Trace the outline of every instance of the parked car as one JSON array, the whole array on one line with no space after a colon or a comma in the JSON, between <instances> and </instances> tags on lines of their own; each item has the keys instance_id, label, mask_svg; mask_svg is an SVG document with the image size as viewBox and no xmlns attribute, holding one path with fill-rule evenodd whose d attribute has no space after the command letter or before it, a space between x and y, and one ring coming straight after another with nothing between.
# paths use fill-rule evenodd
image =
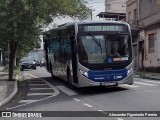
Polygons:
<instances>
[{"instance_id":1,"label":"parked car","mask_svg":"<svg viewBox=\"0 0 160 120\"><path fill-rule=\"evenodd\" d=\"M36 70L36 62L34 61L24 61L20 63L20 71L23 71L25 69L32 69Z\"/></svg>"}]
</instances>

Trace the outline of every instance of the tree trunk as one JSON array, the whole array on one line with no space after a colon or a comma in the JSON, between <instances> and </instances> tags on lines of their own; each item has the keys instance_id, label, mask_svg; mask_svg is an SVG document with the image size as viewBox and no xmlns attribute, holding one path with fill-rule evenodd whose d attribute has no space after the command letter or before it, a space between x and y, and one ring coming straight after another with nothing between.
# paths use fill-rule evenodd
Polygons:
<instances>
[{"instance_id":1,"label":"tree trunk","mask_svg":"<svg viewBox=\"0 0 160 120\"><path fill-rule=\"evenodd\" d=\"M9 45L9 51L10 49L9 54L9 79L10 81L13 80L13 76L14 62L17 48L17 42L10 42Z\"/></svg>"},{"instance_id":2,"label":"tree trunk","mask_svg":"<svg viewBox=\"0 0 160 120\"><path fill-rule=\"evenodd\" d=\"M19 66L19 58L16 58L16 66Z\"/></svg>"}]
</instances>

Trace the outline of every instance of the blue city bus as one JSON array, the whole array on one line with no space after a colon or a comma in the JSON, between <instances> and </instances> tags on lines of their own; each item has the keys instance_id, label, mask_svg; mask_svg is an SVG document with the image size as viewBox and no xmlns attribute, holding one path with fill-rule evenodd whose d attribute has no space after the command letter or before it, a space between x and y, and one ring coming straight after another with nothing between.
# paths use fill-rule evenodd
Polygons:
<instances>
[{"instance_id":1,"label":"blue city bus","mask_svg":"<svg viewBox=\"0 0 160 120\"><path fill-rule=\"evenodd\" d=\"M44 43L45 57L46 67L47 71L51 73L52 77L55 76L60 78L66 81L70 84L77 87L101 86L106 86L110 85L117 86L120 84L126 84L133 85L133 63L132 46L132 42L130 26L124 22L113 21L97 22L89 21L87 22L80 22L68 23L61 25L57 28L48 31L44 33Z\"/></svg>"}]
</instances>

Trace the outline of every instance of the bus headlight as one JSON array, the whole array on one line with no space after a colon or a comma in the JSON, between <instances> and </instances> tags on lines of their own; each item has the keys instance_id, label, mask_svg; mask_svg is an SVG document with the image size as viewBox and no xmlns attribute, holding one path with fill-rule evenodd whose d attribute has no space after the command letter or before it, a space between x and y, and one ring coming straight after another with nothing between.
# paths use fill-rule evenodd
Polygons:
<instances>
[{"instance_id":1,"label":"bus headlight","mask_svg":"<svg viewBox=\"0 0 160 120\"><path fill-rule=\"evenodd\" d=\"M88 78L88 72L81 70L80 69L80 73L86 77Z\"/></svg>"},{"instance_id":2,"label":"bus headlight","mask_svg":"<svg viewBox=\"0 0 160 120\"><path fill-rule=\"evenodd\" d=\"M133 70L132 66L131 68L127 70L127 75L129 75Z\"/></svg>"}]
</instances>

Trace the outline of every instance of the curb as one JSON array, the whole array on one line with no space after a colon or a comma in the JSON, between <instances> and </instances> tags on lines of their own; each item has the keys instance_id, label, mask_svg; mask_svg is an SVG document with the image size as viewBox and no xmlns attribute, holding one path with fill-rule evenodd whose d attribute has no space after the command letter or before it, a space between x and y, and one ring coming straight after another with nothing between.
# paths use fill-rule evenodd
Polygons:
<instances>
[{"instance_id":1,"label":"curb","mask_svg":"<svg viewBox=\"0 0 160 120\"><path fill-rule=\"evenodd\" d=\"M141 77L140 75L134 75L134 78L140 78L153 80L160 80L160 78L148 77L144 77L146 76Z\"/></svg>"},{"instance_id":2,"label":"curb","mask_svg":"<svg viewBox=\"0 0 160 120\"><path fill-rule=\"evenodd\" d=\"M144 79L156 80L160 80L160 78L157 78L147 77Z\"/></svg>"},{"instance_id":3,"label":"curb","mask_svg":"<svg viewBox=\"0 0 160 120\"><path fill-rule=\"evenodd\" d=\"M18 90L17 87L17 78L15 81L14 87L14 91L6 98L1 102L0 103L0 108L11 100L16 94Z\"/></svg>"},{"instance_id":4,"label":"curb","mask_svg":"<svg viewBox=\"0 0 160 120\"><path fill-rule=\"evenodd\" d=\"M49 86L54 90L54 94L50 96L48 96L44 98L38 99L38 100L33 102L29 102L15 106L14 106L10 108L5 109L8 111L8 110L13 109L27 105L33 103L41 101L43 101L52 97L56 96L61 92L57 89L59 88L57 88L50 83L45 80L41 78L40 77L41 80L47 84L49 85L47 86ZM39 78L35 76L28 73L25 73L25 75L28 75L34 78ZM23 87L23 86L25 83L25 81L23 81L23 83L21 87ZM19 85L18 84L18 86L19 86Z\"/></svg>"}]
</instances>

